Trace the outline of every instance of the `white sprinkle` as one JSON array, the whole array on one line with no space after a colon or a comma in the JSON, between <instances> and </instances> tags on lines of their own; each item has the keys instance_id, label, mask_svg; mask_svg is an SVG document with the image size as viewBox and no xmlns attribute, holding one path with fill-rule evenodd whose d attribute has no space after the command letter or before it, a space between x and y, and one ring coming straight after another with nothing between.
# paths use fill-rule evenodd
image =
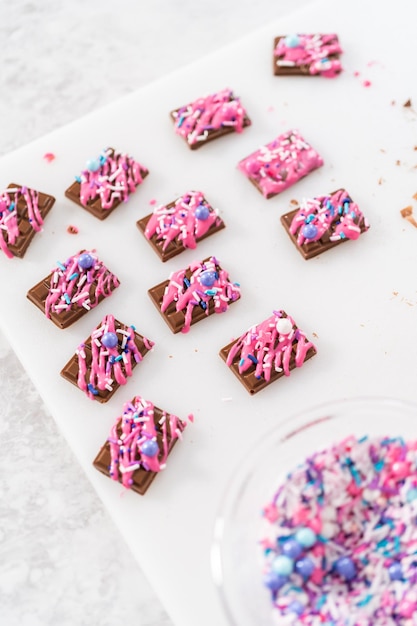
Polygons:
<instances>
[{"instance_id":1,"label":"white sprinkle","mask_svg":"<svg viewBox=\"0 0 417 626\"><path fill-rule=\"evenodd\" d=\"M81 287L87 279L87 275L86 274L82 274L77 284L77 287Z\"/></svg>"}]
</instances>

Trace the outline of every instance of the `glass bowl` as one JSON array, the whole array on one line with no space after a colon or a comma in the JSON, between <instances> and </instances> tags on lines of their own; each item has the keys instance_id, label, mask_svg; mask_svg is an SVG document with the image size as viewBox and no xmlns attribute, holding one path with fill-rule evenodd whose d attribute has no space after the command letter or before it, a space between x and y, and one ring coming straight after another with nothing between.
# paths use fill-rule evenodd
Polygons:
<instances>
[{"instance_id":1,"label":"glass bowl","mask_svg":"<svg viewBox=\"0 0 417 626\"><path fill-rule=\"evenodd\" d=\"M255 442L234 473L223 497L215 525L211 557L213 577L218 588L224 609L230 624L234 626L270 626L275 623L269 592L263 585L262 578L263 555L259 544L264 523L261 513L263 507L272 500L273 495L288 473L313 452L327 447L350 435L363 436L402 436L406 439L415 439L417 435L417 405L389 398L360 398L329 403L292 416L264 435L259 442Z\"/></svg>"}]
</instances>

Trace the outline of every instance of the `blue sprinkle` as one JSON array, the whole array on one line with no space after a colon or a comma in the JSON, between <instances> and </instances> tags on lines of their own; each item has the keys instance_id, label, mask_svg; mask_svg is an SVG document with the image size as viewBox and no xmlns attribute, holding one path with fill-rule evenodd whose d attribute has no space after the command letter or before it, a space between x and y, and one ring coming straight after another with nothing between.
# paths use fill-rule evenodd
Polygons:
<instances>
[{"instance_id":1,"label":"blue sprinkle","mask_svg":"<svg viewBox=\"0 0 417 626\"><path fill-rule=\"evenodd\" d=\"M308 215L305 219L305 223L307 224L311 222L311 221L315 219L315 215L313 214Z\"/></svg>"},{"instance_id":2,"label":"blue sprinkle","mask_svg":"<svg viewBox=\"0 0 417 626\"><path fill-rule=\"evenodd\" d=\"M122 360L124 358L122 357L124 356L120 355L116 357L115 360L117 362Z\"/></svg>"},{"instance_id":3,"label":"blue sprinkle","mask_svg":"<svg viewBox=\"0 0 417 626\"><path fill-rule=\"evenodd\" d=\"M398 535L394 536L394 550L397 555L400 551L400 539Z\"/></svg>"},{"instance_id":4,"label":"blue sprinkle","mask_svg":"<svg viewBox=\"0 0 417 626\"><path fill-rule=\"evenodd\" d=\"M177 124L177 126L179 129L182 125L185 119L185 117L183 116L181 116Z\"/></svg>"},{"instance_id":5,"label":"blue sprinkle","mask_svg":"<svg viewBox=\"0 0 417 626\"><path fill-rule=\"evenodd\" d=\"M204 291L205 294L211 296L215 296L217 293L217 289L209 289Z\"/></svg>"},{"instance_id":6,"label":"blue sprinkle","mask_svg":"<svg viewBox=\"0 0 417 626\"><path fill-rule=\"evenodd\" d=\"M15 206L15 202L12 202L8 208L8 209L10 212L13 211L16 205Z\"/></svg>"},{"instance_id":7,"label":"blue sprinkle","mask_svg":"<svg viewBox=\"0 0 417 626\"><path fill-rule=\"evenodd\" d=\"M372 594L368 594L368 595L358 602L357 605L359 607L365 606L372 600L373 596Z\"/></svg>"},{"instance_id":8,"label":"blue sprinkle","mask_svg":"<svg viewBox=\"0 0 417 626\"><path fill-rule=\"evenodd\" d=\"M131 327L134 332L136 329L137 328L133 325L130 325L130 329Z\"/></svg>"},{"instance_id":9,"label":"blue sprinkle","mask_svg":"<svg viewBox=\"0 0 417 626\"><path fill-rule=\"evenodd\" d=\"M98 391L95 389L91 383L89 383L87 387L90 392L94 395L98 395Z\"/></svg>"},{"instance_id":10,"label":"blue sprinkle","mask_svg":"<svg viewBox=\"0 0 417 626\"><path fill-rule=\"evenodd\" d=\"M327 597L326 595L322 595L318 600L317 602L316 609L319 610L320 610L325 603L326 603Z\"/></svg>"},{"instance_id":11,"label":"blue sprinkle","mask_svg":"<svg viewBox=\"0 0 417 626\"><path fill-rule=\"evenodd\" d=\"M355 220L356 214L354 211L351 211L350 214L353 220L354 218Z\"/></svg>"},{"instance_id":12,"label":"blue sprinkle","mask_svg":"<svg viewBox=\"0 0 417 626\"><path fill-rule=\"evenodd\" d=\"M379 472L383 469L384 465L384 461L381 459L376 464L375 462L374 467L377 472Z\"/></svg>"},{"instance_id":13,"label":"blue sprinkle","mask_svg":"<svg viewBox=\"0 0 417 626\"><path fill-rule=\"evenodd\" d=\"M250 354L249 353L248 358L256 365L258 363L258 359L254 356Z\"/></svg>"},{"instance_id":14,"label":"blue sprinkle","mask_svg":"<svg viewBox=\"0 0 417 626\"><path fill-rule=\"evenodd\" d=\"M190 281L185 277L184 276L183 282L187 289L188 288L190 287Z\"/></svg>"},{"instance_id":15,"label":"blue sprinkle","mask_svg":"<svg viewBox=\"0 0 417 626\"><path fill-rule=\"evenodd\" d=\"M75 272L69 277L69 280L72 280L78 277L79 275L79 273Z\"/></svg>"},{"instance_id":16,"label":"blue sprinkle","mask_svg":"<svg viewBox=\"0 0 417 626\"><path fill-rule=\"evenodd\" d=\"M417 499L417 489L415 488L413 488L408 491L406 496L407 502L410 502L416 499Z\"/></svg>"},{"instance_id":17,"label":"blue sprinkle","mask_svg":"<svg viewBox=\"0 0 417 626\"><path fill-rule=\"evenodd\" d=\"M384 547L388 544L388 540L386 539L382 539L376 544L376 548L378 549Z\"/></svg>"},{"instance_id":18,"label":"blue sprinkle","mask_svg":"<svg viewBox=\"0 0 417 626\"><path fill-rule=\"evenodd\" d=\"M64 293L63 296L65 300L68 305L71 304L71 300L68 294L66 293Z\"/></svg>"},{"instance_id":19,"label":"blue sprinkle","mask_svg":"<svg viewBox=\"0 0 417 626\"><path fill-rule=\"evenodd\" d=\"M239 287L241 286L240 283L236 282L234 282L233 285Z\"/></svg>"},{"instance_id":20,"label":"blue sprinkle","mask_svg":"<svg viewBox=\"0 0 417 626\"><path fill-rule=\"evenodd\" d=\"M343 232L342 230L339 234L341 239L345 239L346 237L346 236Z\"/></svg>"},{"instance_id":21,"label":"blue sprinkle","mask_svg":"<svg viewBox=\"0 0 417 626\"><path fill-rule=\"evenodd\" d=\"M204 310L208 309L207 308L207 304L203 301L202 300L199 302L199 306Z\"/></svg>"},{"instance_id":22,"label":"blue sprinkle","mask_svg":"<svg viewBox=\"0 0 417 626\"><path fill-rule=\"evenodd\" d=\"M343 211L343 207L340 206L338 209L338 214L341 215L342 215Z\"/></svg>"},{"instance_id":23,"label":"blue sprinkle","mask_svg":"<svg viewBox=\"0 0 417 626\"><path fill-rule=\"evenodd\" d=\"M358 443L362 443L368 440L368 435L366 435L364 436L358 440Z\"/></svg>"},{"instance_id":24,"label":"blue sprinkle","mask_svg":"<svg viewBox=\"0 0 417 626\"><path fill-rule=\"evenodd\" d=\"M243 358L241 359L240 359L239 363L239 367L242 367L244 365L245 359Z\"/></svg>"},{"instance_id":25,"label":"blue sprinkle","mask_svg":"<svg viewBox=\"0 0 417 626\"><path fill-rule=\"evenodd\" d=\"M63 271L65 271L67 269L65 265L58 261L57 262L57 266Z\"/></svg>"},{"instance_id":26,"label":"blue sprinkle","mask_svg":"<svg viewBox=\"0 0 417 626\"><path fill-rule=\"evenodd\" d=\"M76 182L81 183L81 177L79 176L75 176L75 178Z\"/></svg>"}]
</instances>

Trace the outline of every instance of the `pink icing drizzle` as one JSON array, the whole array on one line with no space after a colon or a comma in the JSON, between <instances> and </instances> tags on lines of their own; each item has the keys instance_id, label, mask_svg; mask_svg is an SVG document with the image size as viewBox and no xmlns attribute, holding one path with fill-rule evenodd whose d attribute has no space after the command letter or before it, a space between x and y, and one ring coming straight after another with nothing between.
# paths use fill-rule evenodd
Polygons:
<instances>
[{"instance_id":1,"label":"pink icing drizzle","mask_svg":"<svg viewBox=\"0 0 417 626\"><path fill-rule=\"evenodd\" d=\"M208 135L208 130L217 130L224 126L232 127L238 133L242 132L245 119L248 121L245 109L241 106L240 99L234 96L232 91L227 88L219 92L198 99L174 112L175 120L175 132L185 138L190 145L206 140Z\"/></svg>"},{"instance_id":2,"label":"pink icing drizzle","mask_svg":"<svg viewBox=\"0 0 417 626\"><path fill-rule=\"evenodd\" d=\"M87 368L87 361L84 342L75 350L78 357L78 377L77 381L78 387L86 393L91 400L97 395L97 390L106 390L111 391L114 379L120 385L124 385L132 374L132 358L137 364L144 358L135 343L134 327L130 326L125 329L116 330L114 315L107 315L96 329L91 333L91 362ZM115 333L119 336L119 343L113 348L108 348L103 345L100 340L106 332ZM88 381L86 381L87 369L90 370ZM147 340L149 347L155 345L151 341ZM124 373L122 367L122 361L124 368Z\"/></svg>"},{"instance_id":3,"label":"pink icing drizzle","mask_svg":"<svg viewBox=\"0 0 417 626\"><path fill-rule=\"evenodd\" d=\"M116 200L127 201L130 195L143 180L143 175L148 172L144 167L127 154L114 152L110 147L102 152L99 158L100 167L95 171L91 171L87 169L82 172L80 177L75 178L80 184L80 201L85 207L89 201L94 201L99 195L101 203L102 209L111 209Z\"/></svg>"},{"instance_id":4,"label":"pink icing drizzle","mask_svg":"<svg viewBox=\"0 0 417 626\"><path fill-rule=\"evenodd\" d=\"M23 197L27 207L29 223L34 231L39 232L43 224L43 220L38 205L38 192L25 186L9 188L0 194L0 248L8 258L13 258L13 253L9 250L8 245L14 245L20 234L19 225L19 217L17 209L19 198Z\"/></svg>"},{"instance_id":5,"label":"pink icing drizzle","mask_svg":"<svg viewBox=\"0 0 417 626\"><path fill-rule=\"evenodd\" d=\"M172 273L164 294L161 307L161 313L165 311L172 302L176 301L176 311L184 311L185 317L184 325L180 332L185 333L189 331L194 307L199 306L205 310L205 314L208 315L210 302L214 302L214 313L224 313L228 308L230 303L240 298L240 284L230 282L228 273L224 269L220 268L217 261L213 256L207 261L202 262L196 261L189 266L192 273L189 279L186 278L186 269ZM204 286L200 281L201 274L206 271L215 272L216 278L213 284L209 287Z\"/></svg>"},{"instance_id":6,"label":"pink icing drizzle","mask_svg":"<svg viewBox=\"0 0 417 626\"><path fill-rule=\"evenodd\" d=\"M118 278L107 269L94 252L90 251L83 251L67 259L63 264L59 264L52 272L48 294L45 301L45 315L49 320L51 312L59 315L62 311L66 311L75 307L84 307L87 311L97 306L100 294L109 297L113 290L120 285ZM88 269L83 269L77 264L81 254L89 254L94 260L93 266ZM94 283L94 290L90 289Z\"/></svg>"},{"instance_id":7,"label":"pink icing drizzle","mask_svg":"<svg viewBox=\"0 0 417 626\"><path fill-rule=\"evenodd\" d=\"M157 240L163 242L162 250L166 250L167 246L174 240L179 240L185 248L195 249L197 240L207 233L213 224L218 225L221 221L217 214L205 200L202 192L198 191L191 191L178 198L172 207L162 206L158 207L154 212L148 222L145 231L145 236L150 240L155 233L157 234ZM208 208L210 212L206 219L200 219L196 217L196 210L200 205Z\"/></svg>"},{"instance_id":8,"label":"pink icing drizzle","mask_svg":"<svg viewBox=\"0 0 417 626\"><path fill-rule=\"evenodd\" d=\"M360 223L364 221L364 228L369 228L368 222L364 217L357 204L353 202L346 190L340 189L332 194L303 200L300 208L294 217L289 230L294 236L298 230L297 241L298 246L321 239L325 233L330 232L329 241L338 241L342 239L357 239L361 233ZM306 237L304 231L306 224L310 224L316 232L314 236Z\"/></svg>"},{"instance_id":9,"label":"pink icing drizzle","mask_svg":"<svg viewBox=\"0 0 417 626\"><path fill-rule=\"evenodd\" d=\"M263 376L266 381L270 380L272 369L276 371L283 371L286 376L290 376L290 361L294 345L296 346L295 361L296 367L300 367L304 363L308 350L314 346L306 337L302 330L294 328L295 324L293 318L289 316L285 317L291 322L292 329L287 333L280 333L277 328L277 322L283 315L283 311L276 311L268 318L259 324L253 326L238 339L229 352L226 363L230 367L237 354L241 356L238 368L240 373L244 372L255 364L255 377L259 378Z\"/></svg>"},{"instance_id":10,"label":"pink icing drizzle","mask_svg":"<svg viewBox=\"0 0 417 626\"><path fill-rule=\"evenodd\" d=\"M277 59L276 63L280 67L293 67L308 66L309 73L313 75L319 74L328 78L333 78L342 71L342 67L339 59L329 58L330 56L342 53L338 38L336 34L302 34L297 35L298 41L298 46L288 46L285 37L280 38L274 51L274 55Z\"/></svg>"},{"instance_id":11,"label":"pink icing drizzle","mask_svg":"<svg viewBox=\"0 0 417 626\"><path fill-rule=\"evenodd\" d=\"M123 485L127 488L131 486L133 472L142 467L148 471L159 472L165 469L166 461L171 446L168 441L167 419L169 421L171 442L180 437L186 423L176 416L171 414L167 415L164 411L159 423L155 423L154 405L140 396L136 396L132 401L125 404L123 410L123 415L118 418L112 428L109 439L111 456L110 475L113 480L118 480L121 475ZM159 451L155 456L150 456L141 451L141 446L147 441L157 441L158 433L160 436Z\"/></svg>"},{"instance_id":12,"label":"pink icing drizzle","mask_svg":"<svg viewBox=\"0 0 417 626\"><path fill-rule=\"evenodd\" d=\"M238 164L238 169L257 184L266 198L277 194L288 188L315 169L323 165L323 160L320 156L303 138L297 130L291 130L279 136L273 141L253 153Z\"/></svg>"}]
</instances>

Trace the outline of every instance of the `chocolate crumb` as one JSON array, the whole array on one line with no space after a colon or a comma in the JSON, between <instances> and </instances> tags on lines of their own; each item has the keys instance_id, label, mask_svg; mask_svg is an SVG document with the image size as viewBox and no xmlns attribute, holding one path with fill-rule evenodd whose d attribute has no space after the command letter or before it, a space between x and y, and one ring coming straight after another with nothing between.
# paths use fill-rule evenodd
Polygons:
<instances>
[{"instance_id":1,"label":"chocolate crumb","mask_svg":"<svg viewBox=\"0 0 417 626\"><path fill-rule=\"evenodd\" d=\"M69 225L67 228L67 232L70 234L78 234L79 230L76 226L72 225Z\"/></svg>"},{"instance_id":2,"label":"chocolate crumb","mask_svg":"<svg viewBox=\"0 0 417 626\"><path fill-rule=\"evenodd\" d=\"M411 99L408 99L403 105L403 107L411 107L412 105Z\"/></svg>"},{"instance_id":3,"label":"chocolate crumb","mask_svg":"<svg viewBox=\"0 0 417 626\"><path fill-rule=\"evenodd\" d=\"M408 206L403 209L400 212L403 218L407 219L411 224L417 228L417 223L412 214L413 210L411 206Z\"/></svg>"}]
</instances>

